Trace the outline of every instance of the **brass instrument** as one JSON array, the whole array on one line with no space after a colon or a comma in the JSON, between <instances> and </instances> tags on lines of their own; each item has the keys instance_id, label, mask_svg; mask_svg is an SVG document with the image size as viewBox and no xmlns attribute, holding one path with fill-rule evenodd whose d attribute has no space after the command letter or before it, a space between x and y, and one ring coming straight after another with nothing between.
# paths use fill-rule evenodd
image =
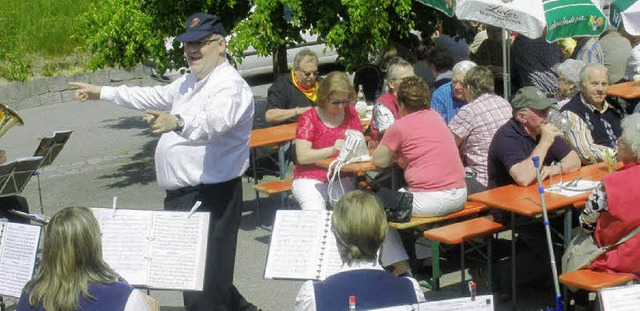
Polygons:
<instances>
[{"instance_id":1,"label":"brass instrument","mask_svg":"<svg viewBox=\"0 0 640 311\"><path fill-rule=\"evenodd\" d=\"M0 137L4 136L5 133L11 128L16 125L23 125L24 123L20 116L17 113L7 106L3 104L0 104Z\"/></svg>"}]
</instances>

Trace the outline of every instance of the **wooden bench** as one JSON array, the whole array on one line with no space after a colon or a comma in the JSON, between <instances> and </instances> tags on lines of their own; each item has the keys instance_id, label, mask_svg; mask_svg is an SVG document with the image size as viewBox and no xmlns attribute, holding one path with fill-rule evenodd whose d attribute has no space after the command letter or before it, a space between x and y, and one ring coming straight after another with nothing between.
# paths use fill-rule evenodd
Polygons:
<instances>
[{"instance_id":1,"label":"wooden bench","mask_svg":"<svg viewBox=\"0 0 640 311\"><path fill-rule=\"evenodd\" d=\"M483 217L478 217L441 227L425 231L423 236L429 240L452 245L460 244L461 280L462 292L464 295L466 289L465 278L465 243L473 243L473 240L483 238L487 245L487 253L485 258L487 261L489 288L491 290L491 242L486 240L494 234L506 230L506 226ZM439 253L436 246L432 248L434 269L433 276L434 281L437 287L439 281L440 274L439 267ZM473 249L477 250L481 253L477 245L473 244ZM436 263L438 266L436 270Z\"/></svg>"},{"instance_id":2,"label":"wooden bench","mask_svg":"<svg viewBox=\"0 0 640 311\"><path fill-rule=\"evenodd\" d=\"M632 274L614 274L603 272L586 269L582 269L573 272L561 274L559 278L560 283L566 285L591 292L595 292L603 288L605 288L623 284L633 281L634 278Z\"/></svg>"},{"instance_id":3,"label":"wooden bench","mask_svg":"<svg viewBox=\"0 0 640 311\"><path fill-rule=\"evenodd\" d=\"M428 217L412 217L409 222L403 223L397 223L389 222L389 226L390 226L399 230L411 229L415 229L421 226L430 225L442 222L472 215L476 213L482 212L488 210L488 206L482 203L476 202L467 201L464 205L463 209L457 212L449 214L444 216Z\"/></svg>"},{"instance_id":4,"label":"wooden bench","mask_svg":"<svg viewBox=\"0 0 640 311\"><path fill-rule=\"evenodd\" d=\"M254 190L269 195L284 193L290 191L292 187L293 178L289 178L285 179L260 183L253 186ZM258 204L256 204L255 214L256 216L255 218L256 226L257 228L260 221L260 215L259 211L260 209ZM259 201L259 195L256 196L256 201ZM284 197L282 202L286 202Z\"/></svg>"}]
</instances>

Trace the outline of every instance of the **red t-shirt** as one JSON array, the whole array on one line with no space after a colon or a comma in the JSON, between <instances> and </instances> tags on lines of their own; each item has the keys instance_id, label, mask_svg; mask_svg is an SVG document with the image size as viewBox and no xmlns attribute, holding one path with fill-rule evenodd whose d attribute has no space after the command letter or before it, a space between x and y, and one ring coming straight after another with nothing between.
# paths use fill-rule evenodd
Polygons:
<instances>
[{"instance_id":1,"label":"red t-shirt","mask_svg":"<svg viewBox=\"0 0 640 311\"><path fill-rule=\"evenodd\" d=\"M332 128L326 126L320 119L315 108L311 109L300 115L296 131L296 139L306 140L312 143L312 149L320 149L333 146L336 140L345 138L345 133L347 129L353 129L361 132L363 131L358 114L352 106L346 106L345 111L344 120L338 127ZM323 182L327 182L327 169L319 167L314 164L301 164L297 163L294 169L294 179L301 178L306 178L318 180ZM337 156L337 152L332 156Z\"/></svg>"},{"instance_id":2,"label":"red t-shirt","mask_svg":"<svg viewBox=\"0 0 640 311\"><path fill-rule=\"evenodd\" d=\"M380 143L396 153L398 165L404 170L404 176L411 192L429 192L465 187L465 171L452 134L442 118L437 112L430 109L426 109L411 113L396 121L386 132Z\"/></svg>"}]
</instances>

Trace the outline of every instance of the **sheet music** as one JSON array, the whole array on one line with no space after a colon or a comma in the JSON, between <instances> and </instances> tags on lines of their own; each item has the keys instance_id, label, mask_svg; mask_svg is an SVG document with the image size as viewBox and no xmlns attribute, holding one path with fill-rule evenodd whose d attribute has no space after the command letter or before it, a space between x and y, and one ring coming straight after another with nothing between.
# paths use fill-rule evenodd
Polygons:
<instances>
[{"instance_id":1,"label":"sheet music","mask_svg":"<svg viewBox=\"0 0 640 311\"><path fill-rule=\"evenodd\" d=\"M412 305L407 305L390 307L375 309L371 309L371 311L494 311L493 295L479 295L473 300L469 297L456 298L438 301L430 301Z\"/></svg>"},{"instance_id":2,"label":"sheet music","mask_svg":"<svg viewBox=\"0 0 640 311\"><path fill-rule=\"evenodd\" d=\"M187 218L188 212L133 210L117 209L114 215L114 209L94 208L93 211L101 227L104 259L111 267L131 284L162 289L197 290L202 290L209 222L209 212L198 212Z\"/></svg>"},{"instance_id":3,"label":"sheet music","mask_svg":"<svg viewBox=\"0 0 640 311\"><path fill-rule=\"evenodd\" d=\"M185 212L165 212L154 214L150 252L151 261L149 271L149 282L150 287L169 289L183 289L202 290L207 246L207 234L209 218L209 213L195 213L188 218Z\"/></svg>"},{"instance_id":4,"label":"sheet music","mask_svg":"<svg viewBox=\"0 0 640 311\"><path fill-rule=\"evenodd\" d=\"M276 278L299 279L318 279L320 275L320 247L325 237L327 221L331 212L323 211L305 211L279 210L276 214L265 271L265 278L270 279Z\"/></svg>"},{"instance_id":5,"label":"sheet music","mask_svg":"<svg viewBox=\"0 0 640 311\"><path fill-rule=\"evenodd\" d=\"M94 208L92 210L98 221L102 233L103 255L104 260L119 274L132 285L146 285L148 278L147 272L149 268L148 264L150 231L152 214L133 210L118 209L114 218L112 209Z\"/></svg>"},{"instance_id":6,"label":"sheet music","mask_svg":"<svg viewBox=\"0 0 640 311\"><path fill-rule=\"evenodd\" d=\"M32 278L34 270L36 256L40 238L41 227L33 225L4 222L0 221L0 281L0 296L20 297L24 285Z\"/></svg>"},{"instance_id":7,"label":"sheet music","mask_svg":"<svg viewBox=\"0 0 640 311\"><path fill-rule=\"evenodd\" d=\"M320 280L323 280L332 275L340 271L342 267L343 263L342 258L340 257L335 236L331 230L330 213L329 215L327 225L327 229L322 257L321 258L321 269Z\"/></svg>"},{"instance_id":8,"label":"sheet music","mask_svg":"<svg viewBox=\"0 0 640 311\"><path fill-rule=\"evenodd\" d=\"M638 310L638 306L640 305L640 283L639 285L635 285L619 287L615 287L602 289L599 293L601 299L602 311L625 311Z\"/></svg>"}]
</instances>

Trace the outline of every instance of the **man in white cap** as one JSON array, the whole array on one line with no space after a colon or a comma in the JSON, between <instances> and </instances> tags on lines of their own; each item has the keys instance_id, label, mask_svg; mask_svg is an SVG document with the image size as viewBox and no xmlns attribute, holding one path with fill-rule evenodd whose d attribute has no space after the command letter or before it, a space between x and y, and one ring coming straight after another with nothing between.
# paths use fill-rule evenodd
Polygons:
<instances>
[{"instance_id":1,"label":"man in white cap","mask_svg":"<svg viewBox=\"0 0 640 311\"><path fill-rule=\"evenodd\" d=\"M176 40L184 43L184 50L191 72L168 85L152 87L100 86L74 82L69 84L78 87L76 98L82 101L99 99L114 102L121 106L144 111L150 115L145 118L154 134L162 134L156 149L155 158L157 182L166 192L164 203L165 210L189 211L198 200L202 203L198 210L210 212L210 219L203 291L184 291L185 310L255 310L256 308L245 300L232 283L233 279L237 234L241 219L242 190L241 177L249 163L249 143L254 111L253 95L249 86L226 59L226 32L218 16L197 12L186 21L186 32L177 36Z\"/></svg>"}]
</instances>

